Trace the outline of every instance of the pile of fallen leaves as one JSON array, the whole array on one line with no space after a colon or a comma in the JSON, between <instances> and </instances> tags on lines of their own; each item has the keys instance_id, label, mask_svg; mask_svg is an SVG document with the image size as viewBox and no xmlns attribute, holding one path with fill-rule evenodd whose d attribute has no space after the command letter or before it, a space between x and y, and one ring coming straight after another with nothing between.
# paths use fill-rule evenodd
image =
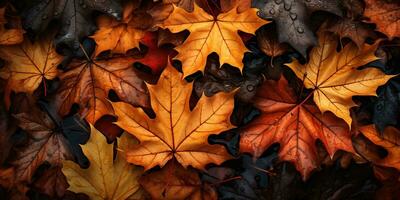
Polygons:
<instances>
[{"instance_id":1,"label":"pile of fallen leaves","mask_svg":"<svg viewBox=\"0 0 400 200\"><path fill-rule=\"evenodd\" d=\"M301 199L400 199L400 77L400 1L396 0L123 0L10 0L0 3L0 199L95 199L106 200L145 199L274 199L282 200Z\"/></svg>"}]
</instances>

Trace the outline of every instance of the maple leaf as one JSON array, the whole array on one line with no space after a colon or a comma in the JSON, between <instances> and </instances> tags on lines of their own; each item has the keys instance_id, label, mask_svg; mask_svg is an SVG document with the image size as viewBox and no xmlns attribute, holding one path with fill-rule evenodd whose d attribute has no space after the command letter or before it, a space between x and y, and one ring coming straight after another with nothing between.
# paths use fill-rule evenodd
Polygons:
<instances>
[{"instance_id":1,"label":"maple leaf","mask_svg":"<svg viewBox=\"0 0 400 200\"><path fill-rule=\"evenodd\" d=\"M375 33L371 30L364 24L358 21L355 21L349 18L345 18L333 24L331 24L326 28L328 32L329 31L332 32L340 36L341 40L343 38L349 38L358 46L356 47L362 48L363 45L365 41L368 37L374 37Z\"/></svg>"},{"instance_id":2,"label":"maple leaf","mask_svg":"<svg viewBox=\"0 0 400 200\"><path fill-rule=\"evenodd\" d=\"M112 17L107 15L102 15L97 18L97 22L99 29L92 37L97 43L97 47L94 54L97 55L106 50L111 50L112 53L118 53L125 54L129 50L133 48L139 48L139 41L144 37L145 33L145 28L151 25L152 20L142 20L146 17L143 12L142 15L136 15L132 12L139 6L140 2L138 1L129 1L124 4L123 10L122 19L123 20L119 21ZM143 25L144 29L140 28L141 25Z\"/></svg>"},{"instance_id":3,"label":"maple leaf","mask_svg":"<svg viewBox=\"0 0 400 200\"><path fill-rule=\"evenodd\" d=\"M179 163L186 167L189 165L202 170L207 163L215 163L219 164L231 157L222 146L208 144L207 139L210 134L217 134L233 127L229 119L233 109L234 103L233 97L234 93L219 93L211 97L201 97L197 104L191 112L189 108L189 101L192 90L192 85L183 80L183 76L169 64L161 75L157 85L147 85L149 89L151 98L151 105L156 114L156 119L150 119L141 109L133 107L129 104L121 102L112 104L118 120L116 124L131 134L136 136L141 143L127 153L127 160L132 163L144 166L146 170L158 165L163 166L170 160L175 157Z\"/></svg>"},{"instance_id":4,"label":"maple leaf","mask_svg":"<svg viewBox=\"0 0 400 200\"><path fill-rule=\"evenodd\" d=\"M290 44L295 49L301 53L306 58L306 51L308 47L313 45L316 43L316 39L307 22L311 13L320 10L330 12L339 16L343 15L338 5L339 5L338 0L309 0L305 1L291 0L273 0L269 1L254 1L252 6L259 8L260 10L259 16L266 19L272 19L277 23L278 38L281 43L286 42Z\"/></svg>"},{"instance_id":5,"label":"maple leaf","mask_svg":"<svg viewBox=\"0 0 400 200\"><path fill-rule=\"evenodd\" d=\"M24 18L23 24L26 29L30 29L37 33L44 31L53 20L56 20L60 23L61 27L55 41L56 47L60 44L65 44L75 49L79 49L79 40L95 31L96 28L91 21L91 16L94 10L106 13L114 17L120 19L122 10L118 2L111 0L94 1L90 0L49 0L47 1L41 1L27 12Z\"/></svg>"},{"instance_id":6,"label":"maple leaf","mask_svg":"<svg viewBox=\"0 0 400 200\"><path fill-rule=\"evenodd\" d=\"M107 99L109 90L114 90L120 99L136 106L148 107L149 102L148 92L143 81L139 77L132 65L136 59L128 57L126 58L123 57L119 58L114 58L106 60L74 60L70 65L68 71L60 75L61 84L58 91L58 96L59 112L62 116L68 114L72 105L76 103L80 106L80 110L83 116L91 123L95 123L101 116L108 114L113 114L112 108Z\"/></svg>"},{"instance_id":7,"label":"maple leaf","mask_svg":"<svg viewBox=\"0 0 400 200\"><path fill-rule=\"evenodd\" d=\"M29 140L27 145L22 148L19 148L12 162L12 163L16 170L16 178L17 182L30 182L33 175L38 167L45 162L49 163L53 166L61 166L62 160L69 159L73 159L68 141L61 132L56 129L56 125L52 119L45 113L34 107L30 112L17 114L14 116L18 121L18 126L28 133Z\"/></svg>"},{"instance_id":8,"label":"maple leaf","mask_svg":"<svg viewBox=\"0 0 400 200\"><path fill-rule=\"evenodd\" d=\"M229 12L220 14L215 18L211 15L195 4L193 12L190 13L179 7L175 7L173 12L167 20L165 20L161 26L163 28L168 28L173 34L185 30L189 30L190 34L182 45L175 48L179 53L175 58L181 61L183 66L183 71L185 76L192 74L199 70L203 72L206 62L207 56L214 52L218 54L221 65L226 63L241 69L243 68L242 58L244 54L247 50L242 40L238 34L238 30L248 33L254 34L257 29L269 22L260 18L256 15L257 9L252 8L238 14L236 9L231 9Z\"/></svg>"},{"instance_id":9,"label":"maple leaf","mask_svg":"<svg viewBox=\"0 0 400 200\"><path fill-rule=\"evenodd\" d=\"M352 100L352 96L356 95L361 96L376 95L376 90L379 86L384 84L393 76L385 74L378 69L372 68L359 69L357 68L379 59L374 54L380 41L378 41L372 45L366 44L359 48L355 44L351 43L347 45L339 52L336 51L337 45L337 39L327 33L320 33L319 38L319 45L311 50L309 62L303 65L296 60L291 63L286 65L291 68L300 79L304 80L304 84L306 88L314 90L314 101L322 112L330 111L340 118L344 119L350 128L352 121L350 114L350 108L357 105Z\"/></svg>"},{"instance_id":10,"label":"maple leaf","mask_svg":"<svg viewBox=\"0 0 400 200\"><path fill-rule=\"evenodd\" d=\"M319 139L325 147L327 151L332 158L337 150L342 150L350 152L354 151L352 146L349 129L343 121L335 117L330 113L321 114L315 105L306 104L306 101L311 97L311 93L302 103L298 103L294 93L289 87L285 78L282 76L278 82L271 80L266 81L259 90L254 100L256 107L261 110L261 115L245 127L241 132L240 148L241 152L251 152L255 157L259 157L268 147L277 142L281 144L279 153L279 157L283 160L293 162L296 168L302 175L304 180L308 178L312 170L318 166L316 140Z\"/></svg>"},{"instance_id":11,"label":"maple leaf","mask_svg":"<svg viewBox=\"0 0 400 200\"><path fill-rule=\"evenodd\" d=\"M91 125L91 134L90 138L86 144L81 146L84 153L87 156L91 163L88 169L83 169L76 163L67 160L63 161L63 166L62 171L66 177L69 185L68 190L78 193L84 193L94 200L101 200L106 199L111 200L140 199L142 194L137 180L141 173L140 169L126 162L124 158L124 152L132 147L132 145L136 143L135 139L126 134L123 135L118 141L118 151L115 158L113 158L113 144L108 144L105 137Z\"/></svg>"},{"instance_id":12,"label":"maple leaf","mask_svg":"<svg viewBox=\"0 0 400 200\"><path fill-rule=\"evenodd\" d=\"M384 132L381 134L377 131L374 125L369 125L360 127L359 131L366 137L375 144L384 148L385 148L388 153L384 158L380 159L373 160L373 163L383 166L396 168L396 169L400 170L400 132L397 128L390 126L385 128Z\"/></svg>"},{"instance_id":13,"label":"maple leaf","mask_svg":"<svg viewBox=\"0 0 400 200\"><path fill-rule=\"evenodd\" d=\"M257 39L258 45L261 51L267 55L271 57L276 57L281 55L287 51L287 47L285 44L281 43L278 42L276 36L275 38L275 34L271 34L271 32L276 33L276 32L273 28L272 32L271 29L263 29L259 31L259 34L257 34Z\"/></svg>"},{"instance_id":14,"label":"maple leaf","mask_svg":"<svg viewBox=\"0 0 400 200\"><path fill-rule=\"evenodd\" d=\"M0 45L11 45L20 43L24 40L23 35L25 31L20 27L20 22L19 18L17 18L12 21L15 26L16 24L16 27L8 28L6 28L6 23L7 25L8 21L5 16L6 11L9 6L7 5L1 8L0 9Z\"/></svg>"},{"instance_id":15,"label":"maple leaf","mask_svg":"<svg viewBox=\"0 0 400 200\"><path fill-rule=\"evenodd\" d=\"M6 60L5 68L0 70L0 77L8 80L8 84L6 87L6 92L11 89L17 92L22 92L33 93L42 82L44 83L44 87L46 91L46 85L45 81L53 79L57 76L57 65L61 63L63 57L57 54L49 37L46 37L34 43L27 40L20 44L11 46L0 46L0 58Z\"/></svg>"},{"instance_id":16,"label":"maple leaf","mask_svg":"<svg viewBox=\"0 0 400 200\"><path fill-rule=\"evenodd\" d=\"M387 35L391 40L394 37L400 37L400 3L395 1L391 2L387 1L365 0L365 8L364 15L370 19L374 23L377 25L379 31Z\"/></svg>"},{"instance_id":17,"label":"maple leaf","mask_svg":"<svg viewBox=\"0 0 400 200\"><path fill-rule=\"evenodd\" d=\"M207 185L202 184L197 172L192 169L185 169L178 163L174 159L166 164L161 170L142 176L139 181L143 187L150 195L152 199L189 200L199 200L203 199L212 200L217 200L217 195L213 188Z\"/></svg>"}]
</instances>

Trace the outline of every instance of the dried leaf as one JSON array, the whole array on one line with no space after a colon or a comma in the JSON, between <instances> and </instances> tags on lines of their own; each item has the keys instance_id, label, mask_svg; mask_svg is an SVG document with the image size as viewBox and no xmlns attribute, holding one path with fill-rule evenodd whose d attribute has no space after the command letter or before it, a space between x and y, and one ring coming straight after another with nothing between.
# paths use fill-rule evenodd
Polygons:
<instances>
[{"instance_id":1,"label":"dried leaf","mask_svg":"<svg viewBox=\"0 0 400 200\"><path fill-rule=\"evenodd\" d=\"M170 160L175 157L179 163L185 167L189 165L199 169L203 169L207 163L215 163L219 164L231 157L226 151L223 146L208 144L207 139L210 134L217 134L233 127L229 120L234 105L233 98L234 93L219 93L211 97L202 97L198 102L195 108L190 112L189 104L192 88L192 84L186 82L181 74L170 65L169 65L161 75L157 85L148 85L151 98L151 104L156 115L156 119L151 119L140 109L132 106L126 103L113 103L113 107L118 120L116 124L131 134L137 137L141 143L127 153L127 160L132 163L144 166L146 171L158 165L162 167Z\"/></svg>"},{"instance_id":2,"label":"dried leaf","mask_svg":"<svg viewBox=\"0 0 400 200\"><path fill-rule=\"evenodd\" d=\"M374 54L378 46L379 41L372 45L364 44L360 49L352 43L347 45L339 52L336 51L337 45L337 39L326 33L321 33L319 39L319 45L311 50L310 59L305 65L300 64L298 59L286 65L292 69L300 80L304 80L304 84L306 88L314 90L314 101L322 112L330 111L340 118L345 120L349 127L351 127L352 120L349 109L357 105L351 100L354 95L363 96L372 96L376 95L376 89L387 82L393 76L384 74L381 70L374 68L366 68L359 70L358 68L378 59Z\"/></svg>"},{"instance_id":3,"label":"dried leaf","mask_svg":"<svg viewBox=\"0 0 400 200\"><path fill-rule=\"evenodd\" d=\"M141 199L142 193L139 184L137 180L141 173L140 169L131 165L125 161L124 157L125 151L131 148L134 143L136 143L135 139L126 134L121 137L118 141L118 152L115 159L113 155L113 144L107 144L106 138L91 125L91 136L89 140L82 148L85 154L89 159L91 163L89 169L82 169L75 163L71 161L63 161L63 166L62 171L65 175L70 186L68 189L74 192L87 194L92 200L102 200L107 199L112 200L135 199Z\"/></svg>"},{"instance_id":4,"label":"dried leaf","mask_svg":"<svg viewBox=\"0 0 400 200\"><path fill-rule=\"evenodd\" d=\"M304 179L308 178L312 170L319 166L319 162L315 143L317 139L321 141L332 159L336 151L341 150L350 152L354 152L351 142L351 134L343 121L335 117L330 113L321 114L316 106L307 104L306 101L311 95L300 103L297 100L293 91L289 88L286 80L282 77L278 82L272 81L266 81L257 94L254 100L256 107L261 110L261 115L249 124L242 130L240 144L240 148L241 152L251 152L255 157L259 157L268 147L277 142L281 144L279 154L280 159L291 162L295 165L297 170L301 173Z\"/></svg>"},{"instance_id":5,"label":"dried leaf","mask_svg":"<svg viewBox=\"0 0 400 200\"><path fill-rule=\"evenodd\" d=\"M395 37L400 37L400 3L397 1L393 1L379 0L381 1L373 0L365 0L365 4L366 4L365 8L364 15L369 18L371 22L375 23L377 26L379 31L387 35L391 40Z\"/></svg>"},{"instance_id":6,"label":"dried leaf","mask_svg":"<svg viewBox=\"0 0 400 200\"><path fill-rule=\"evenodd\" d=\"M182 62L183 68L183 72L185 76L195 73L197 71L203 71L206 63L207 56L215 51L219 56L220 65L227 63L240 69L244 68L242 63L243 55L247 50L237 32L240 30L247 33L254 34L257 29L268 22L256 16L257 9L249 9L242 13L237 13L237 9L233 9L226 13L220 14L215 18L195 4L194 11L190 13L179 7L175 7L173 12L170 16L161 26L163 28L168 28L173 34L188 29L191 33L185 41L182 46L175 48L178 52L176 58Z\"/></svg>"}]
</instances>

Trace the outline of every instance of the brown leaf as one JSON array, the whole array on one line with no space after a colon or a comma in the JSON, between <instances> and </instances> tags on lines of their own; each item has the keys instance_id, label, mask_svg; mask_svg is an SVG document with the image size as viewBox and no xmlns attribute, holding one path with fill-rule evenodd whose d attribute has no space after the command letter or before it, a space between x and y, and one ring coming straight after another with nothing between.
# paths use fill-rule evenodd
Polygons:
<instances>
[{"instance_id":1,"label":"brown leaf","mask_svg":"<svg viewBox=\"0 0 400 200\"><path fill-rule=\"evenodd\" d=\"M369 18L371 22L375 23L377 26L379 31L387 35L391 40L395 37L400 37L400 2L396 1L376 0L365 0L365 4L366 4L365 8L364 15Z\"/></svg>"},{"instance_id":2,"label":"brown leaf","mask_svg":"<svg viewBox=\"0 0 400 200\"><path fill-rule=\"evenodd\" d=\"M150 195L152 199L177 200L217 200L217 195L213 188L207 185L203 185L196 171L192 169L186 169L182 167L179 163L174 160L172 160L165 165L161 170L142 176L139 182L143 187Z\"/></svg>"},{"instance_id":3,"label":"brown leaf","mask_svg":"<svg viewBox=\"0 0 400 200\"><path fill-rule=\"evenodd\" d=\"M16 114L15 117L18 121L18 125L28 134L28 144L22 147L18 148L16 154L13 158L11 163L15 167L16 177L16 183L23 182L29 183L33 175L38 167L45 162L47 162L53 166L61 166L63 160L72 158L68 144L62 133L55 129L56 127L51 118L45 113L36 108L32 108L29 113L24 113Z\"/></svg>"},{"instance_id":4,"label":"brown leaf","mask_svg":"<svg viewBox=\"0 0 400 200\"><path fill-rule=\"evenodd\" d=\"M56 167L53 167L45 171L35 182L33 186L36 189L40 192L49 196L50 197L54 198L58 197L59 198L63 197L68 187L68 184L66 179L64 175L61 170L60 166Z\"/></svg>"},{"instance_id":5,"label":"brown leaf","mask_svg":"<svg viewBox=\"0 0 400 200\"><path fill-rule=\"evenodd\" d=\"M266 29L262 29L258 32L257 37L258 46L262 52L271 57L276 57L282 55L286 50L287 52L287 46L284 44L279 42L276 36L276 32L275 29L268 28Z\"/></svg>"},{"instance_id":6,"label":"brown leaf","mask_svg":"<svg viewBox=\"0 0 400 200\"><path fill-rule=\"evenodd\" d=\"M11 20L7 20L6 17L6 11L13 10L12 6L8 4L1 8L0 9L0 45L11 45L20 43L24 40L23 35L26 32L22 29L20 19L17 17L12 17ZM12 28L6 28L6 23L8 27L12 26L10 27Z\"/></svg>"},{"instance_id":7,"label":"brown leaf","mask_svg":"<svg viewBox=\"0 0 400 200\"><path fill-rule=\"evenodd\" d=\"M370 29L367 26L367 25L359 21L353 20L349 18L344 18L334 23L329 24L327 28L327 30L336 34L342 39L343 38L348 38L352 40L357 46L358 48L362 48L364 43L367 38L372 38L376 37L375 33Z\"/></svg>"},{"instance_id":8,"label":"brown leaf","mask_svg":"<svg viewBox=\"0 0 400 200\"><path fill-rule=\"evenodd\" d=\"M143 81L138 76L136 71L132 65L136 59L128 58L115 58L107 60L75 60L70 65L70 70L60 75L61 85L58 91L58 96L59 112L62 116L68 114L72 105L76 103L80 106L80 111L90 123L95 123L101 116L108 114L113 114L112 108L107 99L109 90L114 90L120 99L133 105L147 107L149 106L149 99L147 90Z\"/></svg>"}]
</instances>

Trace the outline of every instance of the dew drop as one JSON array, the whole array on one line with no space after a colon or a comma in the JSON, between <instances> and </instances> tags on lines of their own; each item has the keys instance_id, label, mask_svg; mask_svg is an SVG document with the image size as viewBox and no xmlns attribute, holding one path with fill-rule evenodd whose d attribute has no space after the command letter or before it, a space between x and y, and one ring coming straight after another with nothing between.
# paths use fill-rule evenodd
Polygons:
<instances>
[{"instance_id":1,"label":"dew drop","mask_svg":"<svg viewBox=\"0 0 400 200\"><path fill-rule=\"evenodd\" d=\"M288 11L291 9L291 4L284 4L284 8L287 12Z\"/></svg>"},{"instance_id":2,"label":"dew drop","mask_svg":"<svg viewBox=\"0 0 400 200\"><path fill-rule=\"evenodd\" d=\"M255 87L253 85L249 85L245 88L247 88L247 90L251 92L252 91L254 91Z\"/></svg>"},{"instance_id":3,"label":"dew drop","mask_svg":"<svg viewBox=\"0 0 400 200\"><path fill-rule=\"evenodd\" d=\"M275 15L275 10L273 9L271 9L270 8L269 13L273 15L274 13Z\"/></svg>"},{"instance_id":4,"label":"dew drop","mask_svg":"<svg viewBox=\"0 0 400 200\"><path fill-rule=\"evenodd\" d=\"M296 20L297 18L297 14L293 13L290 13L290 17L292 20Z\"/></svg>"},{"instance_id":5,"label":"dew drop","mask_svg":"<svg viewBox=\"0 0 400 200\"><path fill-rule=\"evenodd\" d=\"M298 27L297 30L298 33L304 33L304 29L300 27Z\"/></svg>"}]
</instances>

